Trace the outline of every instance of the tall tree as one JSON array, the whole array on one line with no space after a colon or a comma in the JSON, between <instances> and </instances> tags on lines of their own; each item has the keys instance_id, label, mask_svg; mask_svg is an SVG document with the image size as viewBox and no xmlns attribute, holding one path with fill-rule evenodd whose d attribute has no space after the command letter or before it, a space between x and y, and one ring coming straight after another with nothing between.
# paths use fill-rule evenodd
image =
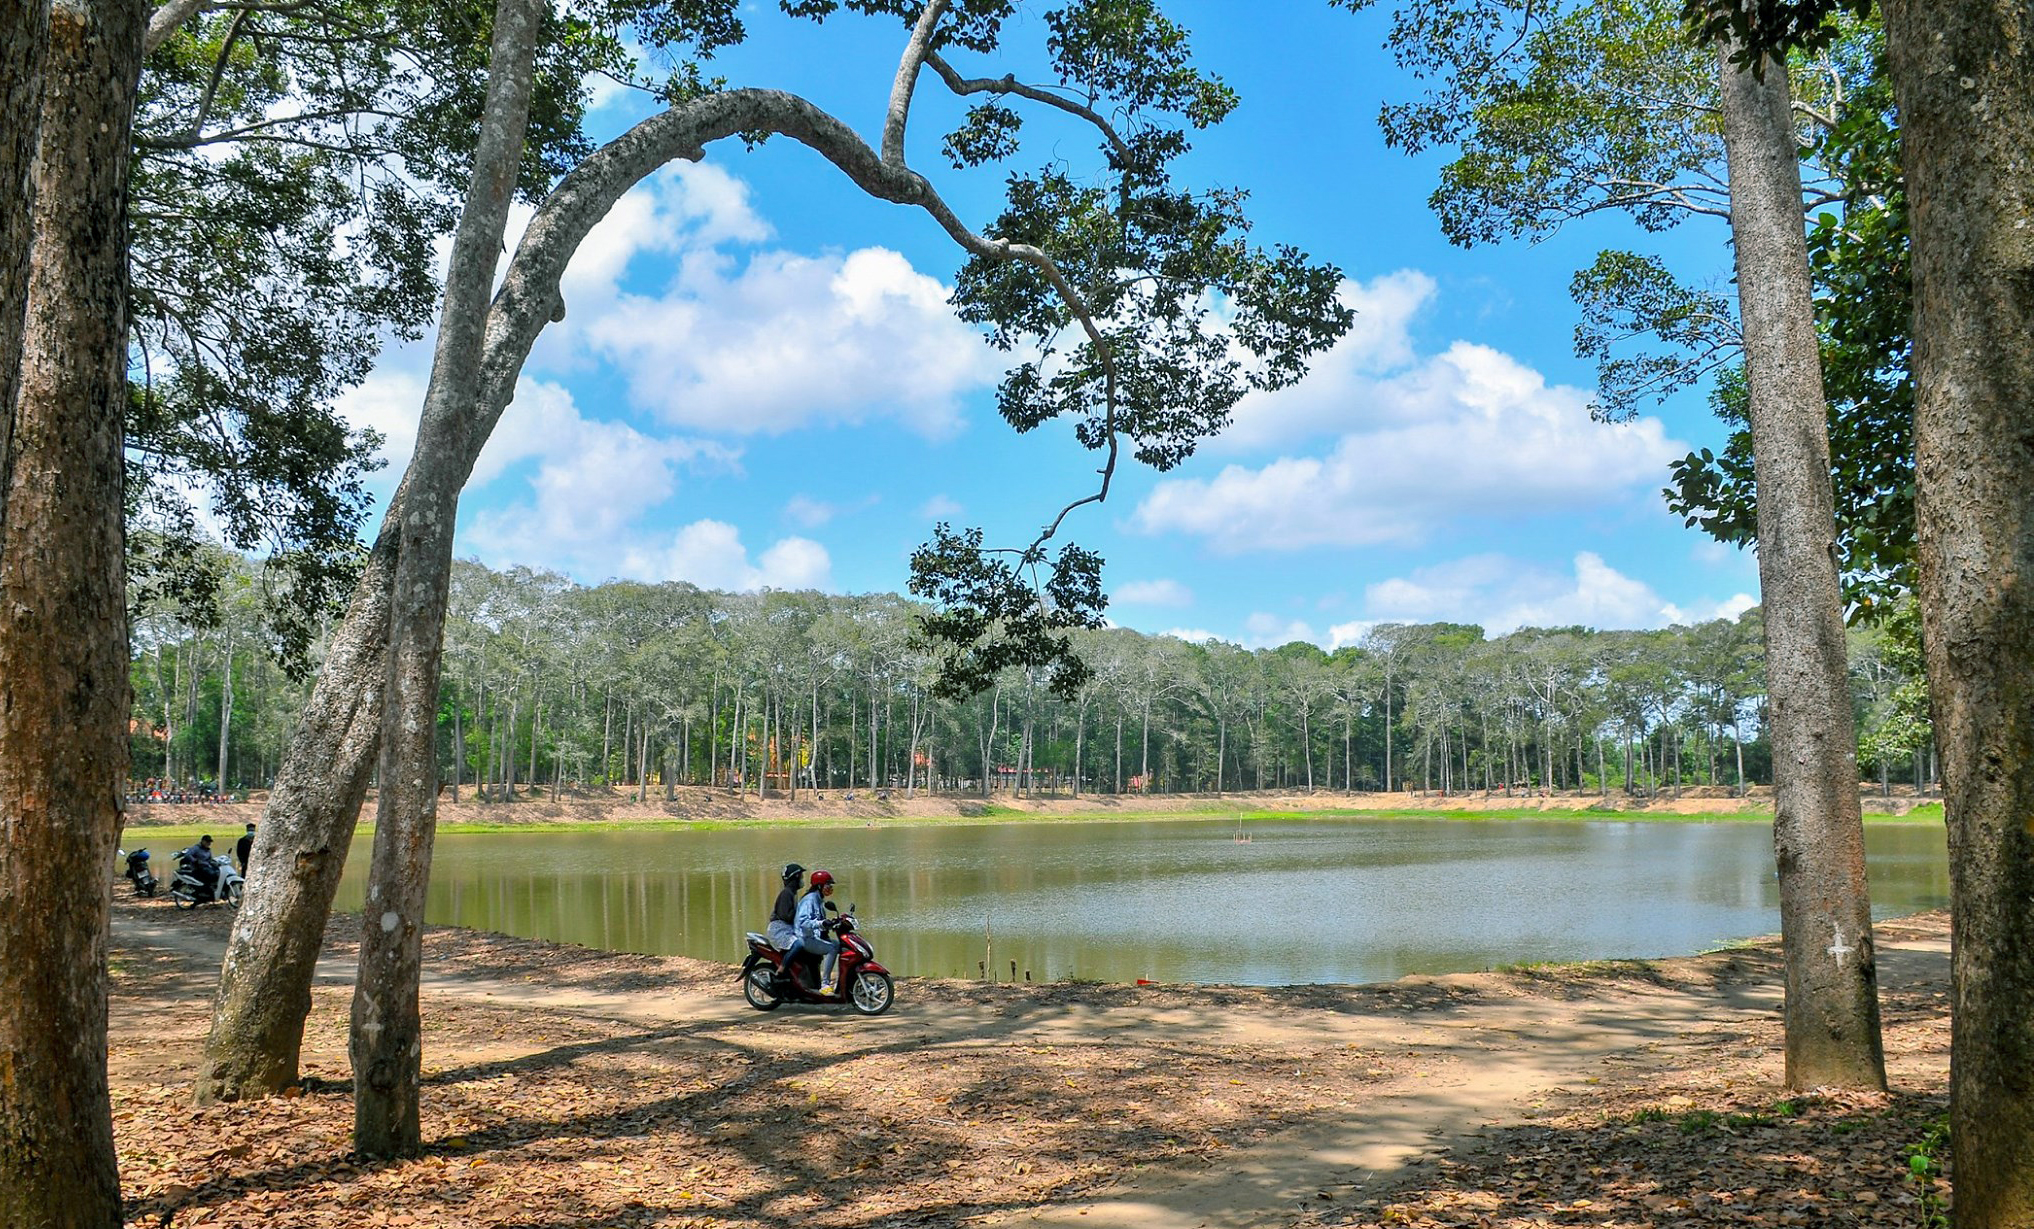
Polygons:
<instances>
[{"instance_id":1,"label":"tall tree","mask_svg":"<svg viewBox=\"0 0 2034 1229\"><path fill-rule=\"evenodd\" d=\"M1938 5L1886 0L1884 9L1903 126L1903 160L1913 212L1915 425L1923 640L1948 800L1953 910L1952 1139L1957 1223L1967 1229L2023 1229L2034 1224L2034 900L2034 517L2034 344L2034 14L2024 0L1966 0Z\"/></svg>"},{"instance_id":2,"label":"tall tree","mask_svg":"<svg viewBox=\"0 0 2034 1229\"><path fill-rule=\"evenodd\" d=\"M0 674L8 693L0 712L0 1059L0 1222L42 1229L108 1229L122 1221L106 1069L108 888L106 874L117 838L129 709L123 556L122 431L126 403L127 161L146 5L139 0L60 0L51 7L32 192L35 208L18 366L0 461ZM0 196L21 191L19 179L0 185ZM7 32L36 37L18 21Z\"/></svg>"},{"instance_id":3,"label":"tall tree","mask_svg":"<svg viewBox=\"0 0 2034 1229\"><path fill-rule=\"evenodd\" d=\"M545 0L501 0L495 18L488 88L467 200L452 249L432 371L408 479L411 495L403 510L389 621L375 835L348 1049L355 1074L355 1149L368 1156L413 1155L421 1146L419 1119L422 1031L418 1000L424 913L438 796L436 726L446 607L458 497L472 466L463 457L483 352L486 311L528 127L534 56Z\"/></svg>"},{"instance_id":4,"label":"tall tree","mask_svg":"<svg viewBox=\"0 0 2034 1229\"><path fill-rule=\"evenodd\" d=\"M2034 294L2034 180L2034 21L2024 0L1966 0L1926 5L1886 0L1887 43L1902 120L1902 160L1912 210L1916 474L1920 596L1934 720L1943 754L1952 865L1952 1135L1958 1224L1977 1229L2026 1229L2034 1220L2034 983L2034 830L2034 599L2023 579L2034 566L2034 496L2024 479L2034 432ZM1688 0L1690 16L1745 43L1747 58L1828 40L1834 10L1865 8L1869 0Z\"/></svg>"},{"instance_id":5,"label":"tall tree","mask_svg":"<svg viewBox=\"0 0 2034 1229\"><path fill-rule=\"evenodd\" d=\"M1404 7L1395 32L1400 59L1418 72L1440 76L1429 98L1384 112L1387 138L1414 151L1448 140L1461 145L1434 202L1452 238L1468 243L1517 234L1544 234L1568 219L1615 207L1653 230L1705 213L1730 219L1757 436L1770 452L1760 458L1760 552L1769 654L1789 672L1771 677L1776 723L1789 731L1788 753L1775 757L1783 802L1775 831L1789 963L1788 1080L1883 1086L1853 741L1834 564L1826 561L1834 536L1825 417L1803 224L1805 202L1784 64L1747 78L1756 95L1729 68L1718 86L1716 52L1695 47L1667 0L1621 0L1548 6L1511 1ZM1630 260L1595 271L1627 294ZM1727 150L1718 150L1714 115L1721 109ZM1766 499L1767 481L1783 487Z\"/></svg>"},{"instance_id":6,"label":"tall tree","mask_svg":"<svg viewBox=\"0 0 2034 1229\"><path fill-rule=\"evenodd\" d=\"M1717 42L1731 189L1731 223L1758 494L1758 548L1775 773L1774 840L1780 881L1782 938L1786 962L1786 1077L1789 1087L1885 1087L1854 735L1837 567L1827 419L1801 205L1802 191L1787 67L1777 60L1739 64L1731 42Z\"/></svg>"}]
</instances>

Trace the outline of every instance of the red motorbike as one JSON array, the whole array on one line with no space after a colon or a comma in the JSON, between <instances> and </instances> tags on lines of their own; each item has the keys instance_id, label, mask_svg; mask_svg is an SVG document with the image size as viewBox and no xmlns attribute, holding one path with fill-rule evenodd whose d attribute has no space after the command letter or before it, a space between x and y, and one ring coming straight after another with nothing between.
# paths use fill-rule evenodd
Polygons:
<instances>
[{"instance_id":1,"label":"red motorbike","mask_svg":"<svg viewBox=\"0 0 2034 1229\"><path fill-rule=\"evenodd\" d=\"M857 933L853 904L846 913L824 924L842 943L837 966L837 989L831 994L819 993L819 953L802 951L787 964L785 955L762 934L747 932L748 953L740 973L746 1002L759 1011L771 1011L785 1002L833 1005L845 1004L868 1017L885 1013L893 1003L894 991L891 973L875 961L872 947Z\"/></svg>"}]
</instances>

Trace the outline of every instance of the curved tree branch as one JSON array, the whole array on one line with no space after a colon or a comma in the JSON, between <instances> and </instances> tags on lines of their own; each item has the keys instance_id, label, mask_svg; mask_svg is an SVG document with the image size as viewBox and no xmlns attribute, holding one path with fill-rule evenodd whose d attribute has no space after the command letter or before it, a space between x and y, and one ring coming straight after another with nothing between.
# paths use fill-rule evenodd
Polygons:
<instances>
[{"instance_id":1,"label":"curved tree branch","mask_svg":"<svg viewBox=\"0 0 2034 1229\"><path fill-rule=\"evenodd\" d=\"M1130 148L1110 122L1088 105L1042 88L1018 82L1012 74L997 78L964 78L934 50L925 55L925 63L932 67L953 94L964 96L979 93L990 93L1021 97L1081 118L1101 131L1117 155L1127 157Z\"/></svg>"},{"instance_id":2,"label":"curved tree branch","mask_svg":"<svg viewBox=\"0 0 2034 1229\"><path fill-rule=\"evenodd\" d=\"M1104 368L1106 456L1098 491L1065 508L1032 545L1049 540L1072 509L1107 498L1118 455L1117 422L1118 374L1111 347L1090 309L1050 255L1036 246L981 235L967 227L923 176L884 158L843 122L801 96L774 90L740 89L709 95L647 119L589 157L559 183L531 220L490 310L481 373L481 404L472 428L483 442L511 398L523 364L545 324L563 317L559 286L567 262L592 228L632 186L669 161L702 159L706 144L737 134L767 132L789 137L822 155L869 196L922 209L966 252L991 261L1021 261L1037 269L1055 289L1092 343ZM465 451L468 472L479 452L471 440Z\"/></svg>"},{"instance_id":3,"label":"curved tree branch","mask_svg":"<svg viewBox=\"0 0 2034 1229\"><path fill-rule=\"evenodd\" d=\"M934 29L948 6L948 0L931 0L921 13L905 49L892 87L885 123L882 145L882 160L889 165L901 168L905 166L904 139L910 106L922 65L930 54Z\"/></svg>"}]
</instances>

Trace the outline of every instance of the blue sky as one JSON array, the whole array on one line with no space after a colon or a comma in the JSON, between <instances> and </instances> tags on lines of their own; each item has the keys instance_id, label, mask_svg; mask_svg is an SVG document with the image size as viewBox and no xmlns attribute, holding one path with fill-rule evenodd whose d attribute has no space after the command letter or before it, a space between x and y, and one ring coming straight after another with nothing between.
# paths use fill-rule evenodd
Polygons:
<instances>
[{"instance_id":1,"label":"blue sky","mask_svg":"<svg viewBox=\"0 0 2034 1229\"><path fill-rule=\"evenodd\" d=\"M1592 423L1586 409L1594 371L1573 355L1569 277L1605 245L1663 252L1683 274L1722 279L1730 261L1723 228L1705 220L1653 237L1612 216L1576 224L1542 245L1451 248L1426 204L1441 161L1385 150L1375 122L1379 104L1413 89L1383 51L1384 15L1331 10L1316 0L1168 4L1194 35L1199 60L1238 90L1243 104L1221 129L1199 135L1185 178L1250 188L1258 242L1295 244L1343 269L1357 326L1300 386L1244 402L1231 429L1170 475L1125 466L1108 504L1075 514L1071 536L1105 554L1115 623L1263 646L1298 638L1335 646L1386 620L1481 622L1493 635L1524 625L1655 626L1737 613L1757 594L1754 559L1681 527L1660 499L1669 461L1724 434L1695 395L1620 427ZM681 579L716 588L815 587L837 592L902 591L910 552L940 519L985 526L992 541L1019 541L1091 484L1094 461L1064 429L1017 437L993 413L1001 357L944 304L961 254L924 214L865 199L810 151L776 140L752 151L728 141L645 182L591 235L566 277L567 320L546 332L462 502L458 553L493 565L555 568L582 582ZM751 41L712 66L735 84L792 89L828 107L875 143L903 32L893 24L839 15L821 26L782 18L771 3L750 15ZM343 410L390 437L384 497L412 446L429 340L391 350ZM987 226L1000 200L1001 172L947 170L937 144L957 108L928 73L914 111L909 156L973 225ZM1031 127L1017 165L1090 158L1093 141L1047 122ZM1024 74L1044 31L1036 18L1011 25L1012 61L953 56L968 75ZM648 112L639 96L616 92L593 115L596 135L611 135Z\"/></svg>"}]
</instances>

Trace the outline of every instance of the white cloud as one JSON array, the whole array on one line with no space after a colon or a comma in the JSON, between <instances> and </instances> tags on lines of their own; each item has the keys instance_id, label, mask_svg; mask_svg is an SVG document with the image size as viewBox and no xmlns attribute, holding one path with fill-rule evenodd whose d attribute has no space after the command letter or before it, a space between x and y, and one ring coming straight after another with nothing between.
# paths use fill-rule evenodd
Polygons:
<instances>
[{"instance_id":1,"label":"white cloud","mask_svg":"<svg viewBox=\"0 0 2034 1229\"><path fill-rule=\"evenodd\" d=\"M426 376L385 362L358 385L342 392L334 402L335 411L354 429L374 429L385 438L378 454L387 465L374 476L373 488L384 500L393 490L413 454L426 383Z\"/></svg>"},{"instance_id":2,"label":"white cloud","mask_svg":"<svg viewBox=\"0 0 2034 1229\"><path fill-rule=\"evenodd\" d=\"M752 565L735 526L707 518L682 527L666 544L631 551L624 562L623 574L650 581L685 580L706 588L747 592L766 587L776 589L829 588L831 584L831 559L823 545L806 538L787 537L771 545Z\"/></svg>"},{"instance_id":3,"label":"white cloud","mask_svg":"<svg viewBox=\"0 0 2034 1229\"><path fill-rule=\"evenodd\" d=\"M1173 579L1129 581L1114 590L1112 597L1117 602L1125 604L1172 606L1187 606L1193 603L1193 594L1188 587Z\"/></svg>"},{"instance_id":4,"label":"white cloud","mask_svg":"<svg viewBox=\"0 0 2034 1229\"><path fill-rule=\"evenodd\" d=\"M691 464L728 465L736 455L721 445L698 440L650 437L628 423L584 418L568 391L557 385L524 380L478 460L468 491L480 492L525 461L535 462L528 479L528 497L489 507L473 516L462 536L462 546L489 561L546 565L594 576L611 575L628 550L637 520L678 493L678 469Z\"/></svg>"},{"instance_id":5,"label":"white cloud","mask_svg":"<svg viewBox=\"0 0 2034 1229\"><path fill-rule=\"evenodd\" d=\"M951 521L963 515L965 511L964 506L943 493L932 496L919 510L920 516L928 520L937 521Z\"/></svg>"},{"instance_id":6,"label":"white cloud","mask_svg":"<svg viewBox=\"0 0 2034 1229\"><path fill-rule=\"evenodd\" d=\"M692 251L680 258L678 275L663 297L621 293L611 310L584 327L594 353L622 369L634 400L675 424L734 433L780 433L818 422L856 423L888 416L931 438L958 431L962 399L995 379L1000 368L981 336L953 316L944 284L914 270L902 254L867 247L848 254L812 257L780 251L757 252L740 268L719 253Z\"/></svg>"},{"instance_id":7,"label":"white cloud","mask_svg":"<svg viewBox=\"0 0 2034 1229\"><path fill-rule=\"evenodd\" d=\"M1332 650L1360 643L1364 636L1382 621L1361 619L1333 625L1329 629L1329 642L1327 647Z\"/></svg>"},{"instance_id":8,"label":"white cloud","mask_svg":"<svg viewBox=\"0 0 2034 1229\"><path fill-rule=\"evenodd\" d=\"M1243 646L1247 648L1275 648L1295 641L1318 642L1318 636L1310 624L1300 620L1288 620L1274 614L1256 612L1246 618Z\"/></svg>"},{"instance_id":9,"label":"white cloud","mask_svg":"<svg viewBox=\"0 0 2034 1229\"><path fill-rule=\"evenodd\" d=\"M818 528L828 523L840 513L835 505L799 494L787 501L784 511L785 518L806 528Z\"/></svg>"},{"instance_id":10,"label":"white cloud","mask_svg":"<svg viewBox=\"0 0 2034 1229\"><path fill-rule=\"evenodd\" d=\"M1489 347L1458 341L1440 355L1385 381L1349 389L1349 430L1325 456L1284 456L1255 468L1232 463L1214 477L1162 480L1133 513L1132 524L1147 533L1178 532L1203 537L1219 551L1295 550L1324 545L1418 544L1445 524L1580 511L1657 485L1671 458L1685 451L1653 418L1618 427L1592 422L1583 390L1547 384L1537 372Z\"/></svg>"},{"instance_id":11,"label":"white cloud","mask_svg":"<svg viewBox=\"0 0 2034 1229\"><path fill-rule=\"evenodd\" d=\"M1194 643L1207 643L1219 639L1216 633L1204 629L1192 628L1171 628L1159 634Z\"/></svg>"},{"instance_id":12,"label":"white cloud","mask_svg":"<svg viewBox=\"0 0 2034 1229\"><path fill-rule=\"evenodd\" d=\"M1416 358L1409 330L1414 317L1433 297L1437 286L1430 276L1415 270L1401 270L1361 284L1345 280L1338 297L1357 314L1349 332L1315 362L1306 378L1286 390L1248 394L1233 409L1231 425L1209 446L1211 451L1232 453L1278 446L1312 435L1333 434L1348 427L1353 417L1352 393L1386 373L1409 365Z\"/></svg>"},{"instance_id":13,"label":"white cloud","mask_svg":"<svg viewBox=\"0 0 2034 1229\"><path fill-rule=\"evenodd\" d=\"M1366 591L1366 607L1376 621L1420 622L1445 620L1480 624L1490 636L1501 635L1520 628L1582 625L1597 628L1651 628L1718 617L1732 617L1756 602L1742 594L1701 608L1704 613L1692 614L1666 601L1645 582L1623 575L1593 552L1576 553L1571 574L1559 574L1498 555L1477 555L1417 570L1412 575L1372 584ZM1344 628L1335 628L1339 645Z\"/></svg>"},{"instance_id":14,"label":"white cloud","mask_svg":"<svg viewBox=\"0 0 2034 1229\"><path fill-rule=\"evenodd\" d=\"M1664 611L1669 623L1690 625L1708 622L1720 619L1733 620L1759 604L1758 599L1752 595L1740 592L1722 600L1699 603L1685 610L1671 603L1665 606Z\"/></svg>"}]
</instances>

